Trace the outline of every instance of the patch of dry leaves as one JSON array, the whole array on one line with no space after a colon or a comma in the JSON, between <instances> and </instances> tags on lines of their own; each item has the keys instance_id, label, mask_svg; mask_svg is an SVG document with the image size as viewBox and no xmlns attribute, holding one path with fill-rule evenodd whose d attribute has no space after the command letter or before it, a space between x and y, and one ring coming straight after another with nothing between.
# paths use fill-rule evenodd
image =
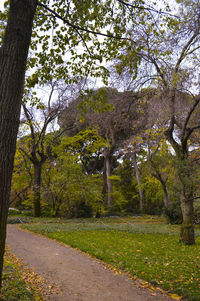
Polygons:
<instances>
[{"instance_id":1,"label":"patch of dry leaves","mask_svg":"<svg viewBox=\"0 0 200 301\"><path fill-rule=\"evenodd\" d=\"M62 295L61 291L59 287L56 283L53 283L49 284L45 279L35 272L24 263L22 258L18 257L15 256L7 246L6 249L6 255L12 263L16 265L21 277L24 281L25 282L28 289L30 289L29 288L34 290L34 299L38 301L47 301L49 300L49 296L54 295L60 296Z\"/></svg>"}]
</instances>

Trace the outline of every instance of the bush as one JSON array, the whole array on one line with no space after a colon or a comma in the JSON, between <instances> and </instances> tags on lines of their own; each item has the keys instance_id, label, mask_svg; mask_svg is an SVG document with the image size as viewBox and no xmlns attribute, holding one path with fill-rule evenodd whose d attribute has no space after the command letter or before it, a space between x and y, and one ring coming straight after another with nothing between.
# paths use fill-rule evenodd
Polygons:
<instances>
[{"instance_id":1,"label":"bush","mask_svg":"<svg viewBox=\"0 0 200 301\"><path fill-rule=\"evenodd\" d=\"M195 201L194 204L194 213L193 220L195 224L200 224L200 201L198 200L199 201Z\"/></svg>"},{"instance_id":2,"label":"bush","mask_svg":"<svg viewBox=\"0 0 200 301\"><path fill-rule=\"evenodd\" d=\"M13 208L9 208L8 216L9 214L9 216L13 216L21 214L21 211L17 210L19 209Z\"/></svg>"},{"instance_id":3,"label":"bush","mask_svg":"<svg viewBox=\"0 0 200 301\"><path fill-rule=\"evenodd\" d=\"M167 219L170 223L171 224L181 224L182 222L182 215L180 203L179 201L174 201L176 202L172 202L169 206L169 207L165 209L165 214L167 218Z\"/></svg>"},{"instance_id":4,"label":"bush","mask_svg":"<svg viewBox=\"0 0 200 301\"><path fill-rule=\"evenodd\" d=\"M75 202L63 202L60 207L59 216L67 218L83 218L92 217L93 215L93 211L91 206L85 202L83 201Z\"/></svg>"}]
</instances>

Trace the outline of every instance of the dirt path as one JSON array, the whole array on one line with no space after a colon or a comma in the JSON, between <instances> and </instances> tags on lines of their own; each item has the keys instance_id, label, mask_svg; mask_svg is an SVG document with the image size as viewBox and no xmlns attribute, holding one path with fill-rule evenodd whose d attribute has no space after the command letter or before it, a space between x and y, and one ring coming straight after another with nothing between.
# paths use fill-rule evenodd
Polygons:
<instances>
[{"instance_id":1,"label":"dirt path","mask_svg":"<svg viewBox=\"0 0 200 301\"><path fill-rule=\"evenodd\" d=\"M8 225L7 232L7 244L16 255L21 257L24 259L24 263L31 267L50 283L55 282L58 284L62 292L62 296L52 296L47 300L56 301L140 301L162 300L169 301L173 300L159 291L152 292L148 289L134 285L132 280L128 279L127 275L116 275L114 272L107 269L102 264L70 247L62 245L54 241L44 237L20 230L15 225Z\"/></svg>"}]
</instances>

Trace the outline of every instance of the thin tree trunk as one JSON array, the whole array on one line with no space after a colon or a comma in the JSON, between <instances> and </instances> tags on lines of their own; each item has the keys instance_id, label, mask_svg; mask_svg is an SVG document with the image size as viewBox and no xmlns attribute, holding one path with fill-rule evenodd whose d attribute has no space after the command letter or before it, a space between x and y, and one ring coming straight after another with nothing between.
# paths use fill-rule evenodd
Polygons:
<instances>
[{"instance_id":1,"label":"thin tree trunk","mask_svg":"<svg viewBox=\"0 0 200 301\"><path fill-rule=\"evenodd\" d=\"M102 195L104 207L106 207L107 203L106 195L107 189L107 181L106 172L106 168L105 159L104 161L103 176L103 180Z\"/></svg>"},{"instance_id":2,"label":"thin tree trunk","mask_svg":"<svg viewBox=\"0 0 200 301\"><path fill-rule=\"evenodd\" d=\"M105 147L107 148L104 148L104 152L103 152L105 163L106 178L107 184L108 199L107 200L108 207L112 207L113 203L113 199L112 184L110 177L111 176L111 172L110 159L111 153L109 149L109 148Z\"/></svg>"},{"instance_id":3,"label":"thin tree trunk","mask_svg":"<svg viewBox=\"0 0 200 301\"><path fill-rule=\"evenodd\" d=\"M143 189L141 187L141 180L140 173L137 163L136 158L136 154L134 151L132 158L132 160L135 171L136 178L138 186L139 196L140 197L139 202L140 211L143 212L143 208L144 194Z\"/></svg>"},{"instance_id":4,"label":"thin tree trunk","mask_svg":"<svg viewBox=\"0 0 200 301\"><path fill-rule=\"evenodd\" d=\"M106 162L106 172L107 180L108 196L108 206L111 207L112 207L113 203L113 198L112 183L110 178L111 174L110 159L108 155L105 159L106 160L105 164Z\"/></svg>"},{"instance_id":5,"label":"thin tree trunk","mask_svg":"<svg viewBox=\"0 0 200 301\"><path fill-rule=\"evenodd\" d=\"M164 193L164 203L166 208L168 208L170 204L170 199L168 194L166 182L162 179L160 179L160 182L162 186Z\"/></svg>"},{"instance_id":6,"label":"thin tree trunk","mask_svg":"<svg viewBox=\"0 0 200 301\"><path fill-rule=\"evenodd\" d=\"M25 71L28 52L32 31L33 20L37 1L35 0L10 0L10 8L5 35L2 46L0 49L0 181L1 185L0 192L0 288L1 286L1 281L4 251L5 247L6 229L6 225L11 184L11 179L13 167L14 156L16 148L16 142L20 116L20 110L23 93Z\"/></svg>"},{"instance_id":7,"label":"thin tree trunk","mask_svg":"<svg viewBox=\"0 0 200 301\"><path fill-rule=\"evenodd\" d=\"M155 173L152 172L151 174L161 183L163 189L164 195L164 204L166 208L168 208L171 202L169 196L166 183L167 181L168 180L164 180L161 174L155 167L154 165L154 167Z\"/></svg>"},{"instance_id":8,"label":"thin tree trunk","mask_svg":"<svg viewBox=\"0 0 200 301\"><path fill-rule=\"evenodd\" d=\"M41 183L41 170L42 166L39 162L39 164L34 164L34 182L33 186L34 198L34 216L36 217L40 217L41 215L41 206L40 201Z\"/></svg>"}]
</instances>

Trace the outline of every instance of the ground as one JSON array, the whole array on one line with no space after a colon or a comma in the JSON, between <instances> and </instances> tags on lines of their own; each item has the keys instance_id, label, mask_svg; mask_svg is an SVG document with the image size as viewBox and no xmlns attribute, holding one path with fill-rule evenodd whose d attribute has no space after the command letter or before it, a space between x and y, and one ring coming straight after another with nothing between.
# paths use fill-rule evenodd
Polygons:
<instances>
[{"instance_id":1,"label":"ground","mask_svg":"<svg viewBox=\"0 0 200 301\"><path fill-rule=\"evenodd\" d=\"M59 289L56 294L51 295L46 299L53 301L109 301L113 300L118 301L144 301L163 300L168 301L172 299L163 292L158 289L152 291L140 284L140 282L129 279L127 275L123 273L116 273L105 266L100 262L88 256L83 253L68 246L59 243L39 235L36 235L20 229L15 225L8 225L7 232L7 244L16 255L22 257L25 263L49 282L49 285L58 285Z\"/></svg>"}]
</instances>

